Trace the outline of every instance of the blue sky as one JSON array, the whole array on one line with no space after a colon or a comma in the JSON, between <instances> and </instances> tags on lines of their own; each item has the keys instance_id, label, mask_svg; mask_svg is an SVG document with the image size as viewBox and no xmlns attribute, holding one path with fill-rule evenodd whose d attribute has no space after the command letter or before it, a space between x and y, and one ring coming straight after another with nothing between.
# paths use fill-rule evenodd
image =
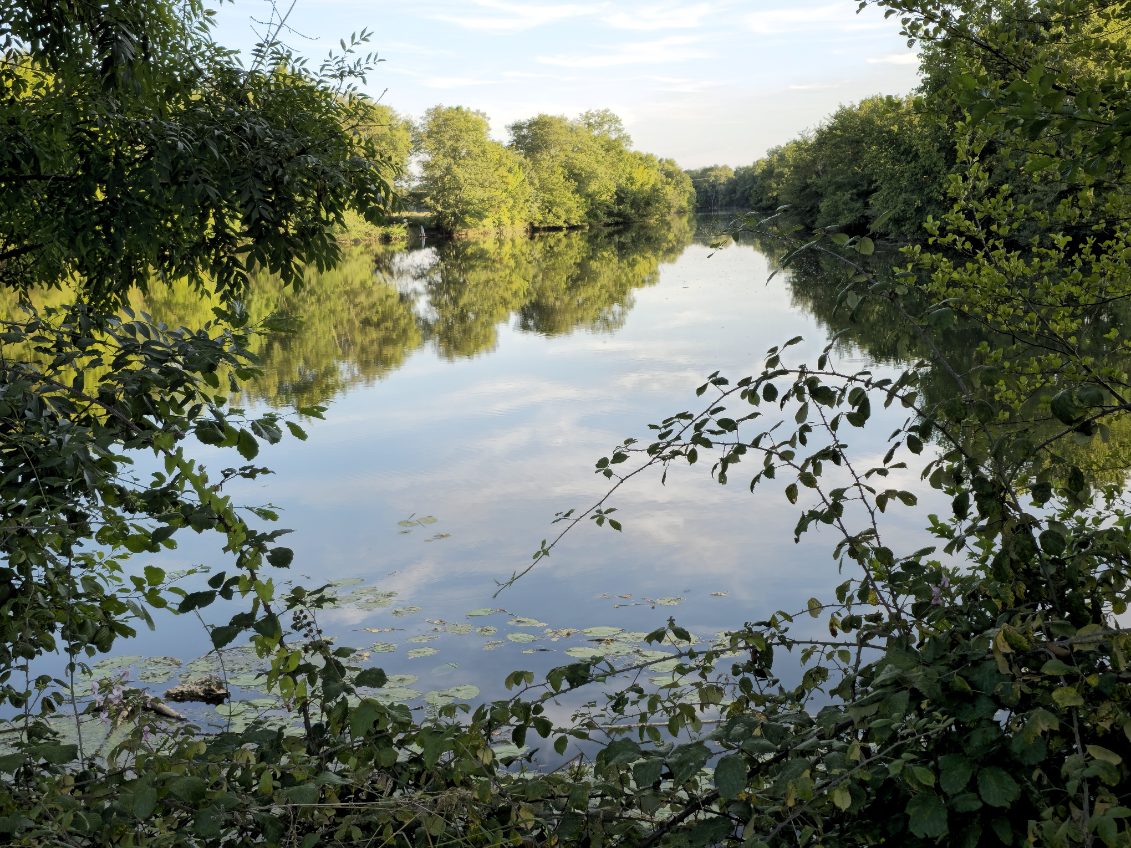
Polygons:
<instances>
[{"instance_id":1,"label":"blue sky","mask_svg":"<svg viewBox=\"0 0 1131 848\"><path fill-rule=\"evenodd\" d=\"M717 163L748 164L773 146L814 125L839 105L876 93L903 94L917 82L917 61L892 20L871 7L858 16L856 0L702 0L698 2L582 0L555 3L503 0L296 0L286 41L297 50L318 59L352 32L367 28L373 32L372 45L384 60L369 79L367 91L413 119L435 104L468 106L488 114L495 134L505 141L507 124L542 112L572 116L591 108L609 108L622 117L638 149L674 158L685 168ZM254 41L253 28L271 12L268 0L237 0L220 8L218 38L230 46L243 47Z\"/></svg>"}]
</instances>

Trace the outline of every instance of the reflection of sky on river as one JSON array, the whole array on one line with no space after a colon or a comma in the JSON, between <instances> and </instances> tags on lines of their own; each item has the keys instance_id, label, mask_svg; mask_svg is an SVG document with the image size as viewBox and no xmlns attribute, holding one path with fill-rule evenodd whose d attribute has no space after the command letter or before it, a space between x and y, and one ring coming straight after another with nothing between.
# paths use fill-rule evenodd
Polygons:
<instances>
[{"instance_id":1,"label":"reflection of sky on river","mask_svg":"<svg viewBox=\"0 0 1131 848\"><path fill-rule=\"evenodd\" d=\"M454 675L453 682L476 682L487 696L499 694L502 677L513 668L544 669L568 661L553 642L506 646L484 653L481 636L444 636L432 643L440 652L430 658L407 660L404 640L431 629L425 619L465 622L469 609L495 606L560 627L617 626L650 631L672 615L689 630L706 636L782 609L799 610L811 595L829 596L840 579L830 553L836 540L830 532L814 532L795 545L791 534L798 512L783 496L784 480L750 493L740 465L725 488L710 481L706 466L675 469L661 487L658 474L633 480L615 498L624 533L584 524L572 531L550 558L495 600L496 582L527 565L541 538L552 538L561 527L549 524L556 511L589 505L603 494L605 479L593 474L593 462L627 436L647 437L646 425L682 409L699 409L693 390L715 368L736 377L757 371L764 350L795 335L806 336L791 360L814 359L825 339L811 318L794 310L784 281L771 281L765 259L751 248L738 245L711 255L707 247L692 244L677 261L662 268L659 285L638 290L624 327L611 336L583 332L551 338L501 327L493 353L448 362L423 348L381 382L349 391L331 402L326 422L310 422L308 443L288 439L259 456L276 474L231 490L240 501L278 505L296 555L294 571L318 582L357 576L398 594L393 606L418 605L422 612L396 619L389 611L327 610L320 620L346 644L363 647L383 639L403 643L396 653L374 655L386 670ZM881 455L885 438L904 418L903 412L879 411L867 432L853 430L850 445L859 455ZM144 650L190 657L205 651L203 633L193 651L183 623L156 631ZM897 550L921 547L920 524L895 517L890 523ZM186 565L212 554L187 537L174 559ZM436 516L437 523L404 533L397 523L413 514ZM471 622L499 626L499 639L513 629L500 614ZM392 635L349 632L362 626L404 628ZM679 606L653 606L648 599L679 597ZM230 464L231 458L210 449L200 455ZM541 647L555 650L524 657L521 650ZM206 618L218 623L223 617L209 609Z\"/></svg>"}]
</instances>

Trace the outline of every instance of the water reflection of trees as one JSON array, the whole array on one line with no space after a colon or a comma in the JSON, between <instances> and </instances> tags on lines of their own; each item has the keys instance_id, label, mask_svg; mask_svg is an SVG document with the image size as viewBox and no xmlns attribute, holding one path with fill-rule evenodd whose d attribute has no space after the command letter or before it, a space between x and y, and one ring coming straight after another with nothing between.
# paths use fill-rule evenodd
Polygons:
<instances>
[{"instance_id":1,"label":"water reflection of trees","mask_svg":"<svg viewBox=\"0 0 1131 848\"><path fill-rule=\"evenodd\" d=\"M307 272L302 288L286 288L271 274L254 275L245 306L253 324L275 313L296 319L292 334L257 336L255 352L262 362L263 375L244 383L244 400L279 405L323 403L351 386L375 382L401 366L412 352L430 345L445 359L473 356L495 348L500 327L512 320L520 331L556 336L577 331L612 332L621 326L632 307L634 290L657 283L661 264L675 260L692 240L694 219L682 218L654 227L501 236L480 240L458 240L411 252L369 247L353 248L333 270ZM171 326L200 327L214 318L212 302L184 286L154 282L144 295L135 294L130 305ZM35 298L40 305L67 302L66 292L43 292ZM13 294L0 307L11 315L16 306Z\"/></svg>"},{"instance_id":2,"label":"water reflection of trees","mask_svg":"<svg viewBox=\"0 0 1131 848\"><path fill-rule=\"evenodd\" d=\"M513 235L477 240L458 240L411 252L356 247L333 270L308 272L302 289L287 289L269 274L256 275L246 305L253 322L277 312L298 319L293 334L261 338L257 352L263 363L263 375L245 386L249 399L277 405L323 403L352 385L373 383L399 367L414 350L430 345L445 359L475 356L496 347L499 328L514 317L520 331L557 335L583 330L605 332L619 328L633 304L632 291L657 282L661 263L675 260L692 239L692 219L676 219L666 226L609 231L545 233L537 236ZM211 305L180 287L155 285L138 307L147 309L160 322L200 325L211 317Z\"/></svg>"},{"instance_id":3,"label":"water reflection of trees","mask_svg":"<svg viewBox=\"0 0 1131 848\"><path fill-rule=\"evenodd\" d=\"M1015 454L1006 459L1019 465L1030 465L1037 460L1032 449L1065 428L1049 411L1050 399L1061 390L1056 373L1043 373L1025 366L1025 360L1043 352L1007 334L999 333L957 316L931 326L931 344L899 308L881 297L864 298L854 311L849 309L840 294L855 272L834 258L808 252L791 260L786 275L794 306L813 315L830 336L837 334L837 350L844 356L863 356L874 363L900 365L920 361L934 361L938 354L963 378L970 395L961 402L976 413L964 436L968 447L975 456L986 456L1008 443ZM1131 468L1131 424L1115 422L1101 434L1059 440L1056 455L1041 454L1042 468L1030 469L1035 476L1044 468L1077 466L1096 483L1120 482ZM1113 356L1104 336L1114 328L1131 322L1131 308L1121 302L1098 314L1078 341L1080 350L1097 358ZM947 415L947 406L957 402L962 392L948 369L934 365L920 371L920 393L927 406ZM774 260L789 252L784 244L744 234L741 240L751 242ZM900 257L876 258L872 273L882 277ZM999 365L988 365L990 350L1003 357ZM914 303L914 282L908 281L911 288L907 296ZM1012 434L1010 440L997 440L1006 433Z\"/></svg>"}]
</instances>

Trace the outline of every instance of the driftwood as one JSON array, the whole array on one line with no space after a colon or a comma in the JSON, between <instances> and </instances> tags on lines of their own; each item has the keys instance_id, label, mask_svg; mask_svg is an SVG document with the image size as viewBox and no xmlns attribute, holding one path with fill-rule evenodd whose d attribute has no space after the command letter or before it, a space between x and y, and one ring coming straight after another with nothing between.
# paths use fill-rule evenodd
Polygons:
<instances>
[{"instance_id":1,"label":"driftwood","mask_svg":"<svg viewBox=\"0 0 1131 848\"><path fill-rule=\"evenodd\" d=\"M149 711L163 717L179 721L187 721L186 717L182 715L158 699L151 697L145 698L144 708Z\"/></svg>"},{"instance_id":2,"label":"driftwood","mask_svg":"<svg viewBox=\"0 0 1131 848\"><path fill-rule=\"evenodd\" d=\"M221 679L213 676L208 676L170 688L165 692L165 698L172 701L181 702L198 702L215 705L225 702L231 695Z\"/></svg>"}]
</instances>

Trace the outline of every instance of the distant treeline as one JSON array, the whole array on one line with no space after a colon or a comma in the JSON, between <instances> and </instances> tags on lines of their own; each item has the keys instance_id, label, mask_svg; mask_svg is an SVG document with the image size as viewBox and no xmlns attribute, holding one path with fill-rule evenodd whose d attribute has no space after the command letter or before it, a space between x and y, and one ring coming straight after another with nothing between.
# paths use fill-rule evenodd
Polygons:
<instances>
[{"instance_id":1,"label":"distant treeline","mask_svg":"<svg viewBox=\"0 0 1131 848\"><path fill-rule=\"evenodd\" d=\"M839 109L815 130L772 150L753 164L735 169L719 165L687 171L695 188L698 210L747 209L769 216L783 207L782 216L808 230L832 226L849 233L868 232L901 240L924 236L923 223L930 216L939 217L946 207L946 181L954 163L954 140L938 113L925 111L919 98L878 96Z\"/></svg>"},{"instance_id":2,"label":"distant treeline","mask_svg":"<svg viewBox=\"0 0 1131 848\"><path fill-rule=\"evenodd\" d=\"M436 106L426 112L421 121L415 124L385 105L373 105L368 131L378 141L399 176L397 185L410 208L429 213L434 227L449 232L481 230L570 228L647 221L692 210L696 198L689 177L674 161L631 149L631 140L618 116L606 110L588 111L574 119L543 114L509 125L509 142L505 144L490 138L487 115L462 107Z\"/></svg>"}]
</instances>

